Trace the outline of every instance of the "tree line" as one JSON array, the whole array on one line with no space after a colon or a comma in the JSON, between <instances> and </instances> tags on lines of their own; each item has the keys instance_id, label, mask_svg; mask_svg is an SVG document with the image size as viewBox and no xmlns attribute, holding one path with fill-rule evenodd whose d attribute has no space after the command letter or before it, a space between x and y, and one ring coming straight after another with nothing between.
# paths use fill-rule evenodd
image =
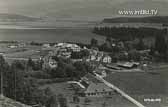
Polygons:
<instances>
[{"instance_id":1,"label":"tree line","mask_svg":"<svg viewBox=\"0 0 168 107\"><path fill-rule=\"evenodd\" d=\"M0 56L0 80L4 80L0 82L0 84L2 87L1 91L0 89L1 94L2 94L7 97L25 104L30 105L38 105L39 107L43 106L48 107L59 107L67 107L67 101L66 97L62 94L55 95L50 89L50 88L41 89L39 88L40 84L36 81L39 79L34 77L36 76L32 76L32 72L36 72L35 69L38 72L40 68L37 69L35 64L36 62L30 59L28 61L24 62L16 60L14 61L9 65L5 60L3 56ZM67 73L71 72L70 69L72 68L68 68L64 66L64 67L67 71ZM60 68L59 68L60 72L64 72L60 70L62 69ZM78 69L80 69L79 65L75 65L79 67ZM50 74L54 74L54 70L53 72ZM43 72L40 73L44 73L44 70ZM57 77L56 73L55 76ZM37 65L40 66L40 65L41 64ZM63 70L63 65L62 68ZM71 74L66 74L69 75Z\"/></svg>"},{"instance_id":2,"label":"tree line","mask_svg":"<svg viewBox=\"0 0 168 107\"><path fill-rule=\"evenodd\" d=\"M116 27L95 27L93 31L94 33L99 34L104 36L106 36L105 43L102 44L100 46L98 42L99 41L94 38L91 39L91 42L90 42L91 46L98 47L99 50L109 52L110 54L112 54L112 57L116 56L115 58L112 59L116 59L117 58L118 59L119 56L121 57L119 59L130 59L131 58L132 60L140 60L141 54L138 55L138 51L140 51L140 50L147 50L147 49L150 49L149 55L151 55L150 57L153 57L153 59L158 61L168 61L168 34L167 34L167 29L155 29L155 28L124 28L124 27L121 27L121 28L116 28ZM131 57L128 57L128 58L122 57L120 55L124 56L122 54L120 54L122 51L125 51L128 52L128 55L130 55L129 53L131 52ZM154 41L151 40L150 42L148 39L150 38L153 39ZM146 40L149 41L149 43L143 41L146 41ZM137 54L132 54L132 52L137 53ZM134 58L132 56L139 56ZM112 44L115 44L115 46L112 46ZM119 45L116 45L119 44Z\"/></svg>"},{"instance_id":3,"label":"tree line","mask_svg":"<svg viewBox=\"0 0 168 107\"><path fill-rule=\"evenodd\" d=\"M153 37L159 35L163 35L167 34L167 29L163 29L149 28L140 27L138 28L122 27L96 27L93 29L93 33L94 33L105 36L115 38L113 39L118 39L124 41L134 40L136 38L149 37Z\"/></svg>"}]
</instances>

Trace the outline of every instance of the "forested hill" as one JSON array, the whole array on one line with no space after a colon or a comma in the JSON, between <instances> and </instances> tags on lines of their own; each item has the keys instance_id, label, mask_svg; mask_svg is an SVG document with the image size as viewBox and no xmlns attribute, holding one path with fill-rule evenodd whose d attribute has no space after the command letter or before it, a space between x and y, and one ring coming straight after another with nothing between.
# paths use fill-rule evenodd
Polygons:
<instances>
[{"instance_id":1,"label":"forested hill","mask_svg":"<svg viewBox=\"0 0 168 107\"><path fill-rule=\"evenodd\" d=\"M141 28L133 28L119 27L121 28L113 27L96 27L93 29L93 33L95 33L99 35L110 37L115 38L113 39L118 39L124 41L129 41L134 39L135 38L153 37L157 36L158 35L167 35L167 29L163 29L149 28L139 27Z\"/></svg>"},{"instance_id":2,"label":"forested hill","mask_svg":"<svg viewBox=\"0 0 168 107\"><path fill-rule=\"evenodd\" d=\"M125 17L111 18L107 18L102 21L105 23L163 23L161 24L166 23L168 23L168 16L151 16L149 17Z\"/></svg>"}]
</instances>

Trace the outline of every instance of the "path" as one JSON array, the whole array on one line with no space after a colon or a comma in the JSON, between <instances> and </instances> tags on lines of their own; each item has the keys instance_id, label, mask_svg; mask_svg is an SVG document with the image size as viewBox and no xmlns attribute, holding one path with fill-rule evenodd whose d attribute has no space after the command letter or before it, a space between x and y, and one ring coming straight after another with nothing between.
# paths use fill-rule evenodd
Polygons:
<instances>
[{"instance_id":1,"label":"path","mask_svg":"<svg viewBox=\"0 0 168 107\"><path fill-rule=\"evenodd\" d=\"M96 76L95 77L99 80L101 81L109 87L116 91L128 100L134 104L138 107L146 107L144 105L137 101L133 98L120 89L114 85L108 82L102 78L97 74L95 74Z\"/></svg>"}]
</instances>

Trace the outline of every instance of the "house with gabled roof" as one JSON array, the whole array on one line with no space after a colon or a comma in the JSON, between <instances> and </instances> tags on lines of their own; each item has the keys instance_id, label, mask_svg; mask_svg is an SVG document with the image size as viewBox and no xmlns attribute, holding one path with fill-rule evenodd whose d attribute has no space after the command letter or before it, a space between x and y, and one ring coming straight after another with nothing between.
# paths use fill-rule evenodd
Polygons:
<instances>
[{"instance_id":1,"label":"house with gabled roof","mask_svg":"<svg viewBox=\"0 0 168 107\"><path fill-rule=\"evenodd\" d=\"M97 83L91 82L87 88L84 92L85 96L88 97L100 97L109 96L113 94L114 94L114 93L113 89L112 89L103 83Z\"/></svg>"},{"instance_id":2,"label":"house with gabled roof","mask_svg":"<svg viewBox=\"0 0 168 107\"><path fill-rule=\"evenodd\" d=\"M89 74L83 78L81 78L83 79L79 82L85 86L85 89L81 89L78 93L80 95L87 97L101 97L110 96L114 94L115 94L114 90L109 87L102 82L96 79L93 75Z\"/></svg>"}]
</instances>

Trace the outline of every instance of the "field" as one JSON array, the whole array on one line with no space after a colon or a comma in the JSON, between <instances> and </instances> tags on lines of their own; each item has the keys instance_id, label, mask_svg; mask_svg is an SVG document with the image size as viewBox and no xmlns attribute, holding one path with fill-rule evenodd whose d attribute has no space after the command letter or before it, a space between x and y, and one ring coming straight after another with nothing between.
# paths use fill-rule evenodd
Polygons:
<instances>
[{"instance_id":1,"label":"field","mask_svg":"<svg viewBox=\"0 0 168 107\"><path fill-rule=\"evenodd\" d=\"M105 79L111 83L115 85L131 96L139 101L144 104L148 106L146 107L152 107L150 106L157 107L163 107L166 105L168 106L168 85L168 68L163 68L165 69L157 69L157 72L155 69L155 72L151 71L145 72L119 72L108 75ZM144 99L149 99L147 98L154 99L161 99L161 102L144 102Z\"/></svg>"},{"instance_id":2,"label":"field","mask_svg":"<svg viewBox=\"0 0 168 107\"><path fill-rule=\"evenodd\" d=\"M3 53L4 58L5 56L6 61L10 63L15 60L27 60L29 58L36 59L34 60L41 58L39 57L43 56L47 55L50 50L42 48L41 46L35 46L27 45L23 47L10 48L9 46L13 44L0 44L0 53Z\"/></svg>"},{"instance_id":3,"label":"field","mask_svg":"<svg viewBox=\"0 0 168 107\"><path fill-rule=\"evenodd\" d=\"M118 87L135 99L140 102L147 107L167 107L168 105L168 79L167 80L168 74L166 64L155 64L155 66L159 66L164 68L162 68L146 72L119 72L113 73L108 75L105 79ZM74 90L70 89L70 85L65 82L60 82L62 83L55 83L43 85L39 88L43 89L48 87L51 88L52 92L57 95L61 93L65 95L68 100L68 103L69 107L75 107L78 105L81 107L136 107L136 106L117 93L112 95L109 97L101 97L97 98L93 97L89 97L87 98L91 101L87 103L86 104L85 99L87 97L80 97L80 102L78 103L74 103L73 100ZM152 102L148 101L144 101L144 99L160 99L161 101Z\"/></svg>"},{"instance_id":4,"label":"field","mask_svg":"<svg viewBox=\"0 0 168 107\"><path fill-rule=\"evenodd\" d=\"M93 97L89 97L87 98L91 101L87 103L85 103L85 97L80 97L80 102L78 103L74 103L73 100L74 91L70 89L70 85L65 82L61 82L63 83L56 83L48 84L40 86L41 89L45 89L45 88L49 87L53 93L57 95L59 94L63 94L67 98L69 107L74 107L78 105L81 107L103 107L101 106L105 105L105 107L134 107L136 106L132 104L128 101L119 95L118 94L114 95L113 95L110 97L101 97L97 98Z\"/></svg>"},{"instance_id":5,"label":"field","mask_svg":"<svg viewBox=\"0 0 168 107\"><path fill-rule=\"evenodd\" d=\"M69 84L65 82L60 82L62 83L54 83L42 85L41 84L40 89L50 88L52 92L56 95L61 94L65 95L65 96L70 98L70 96L71 98L74 92L73 90L69 89L70 85Z\"/></svg>"}]
</instances>

